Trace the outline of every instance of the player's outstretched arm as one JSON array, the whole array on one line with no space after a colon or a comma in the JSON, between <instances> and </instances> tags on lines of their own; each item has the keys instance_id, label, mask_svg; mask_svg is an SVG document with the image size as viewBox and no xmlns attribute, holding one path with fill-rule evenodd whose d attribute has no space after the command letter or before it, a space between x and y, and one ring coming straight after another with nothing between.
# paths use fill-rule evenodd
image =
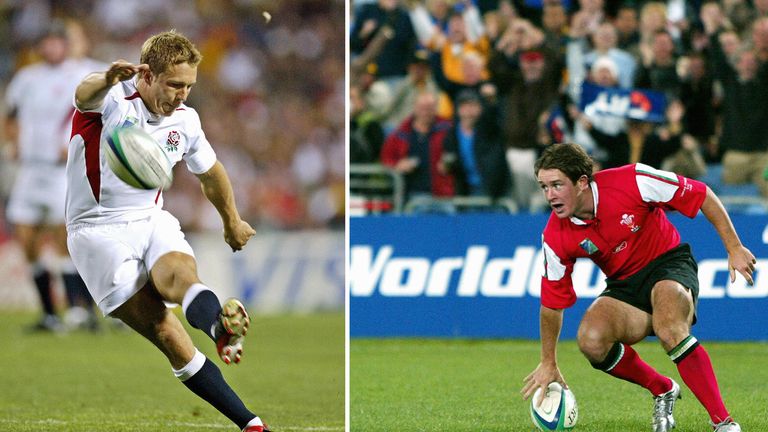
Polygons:
<instances>
[{"instance_id":1,"label":"player's outstretched arm","mask_svg":"<svg viewBox=\"0 0 768 432\"><path fill-rule=\"evenodd\" d=\"M120 82L131 78L141 71L149 71L149 66L145 64L135 65L124 60L117 60L111 64L110 68L106 71L92 73L85 77L78 86L75 93L75 102L78 109L82 111L95 109L101 106L107 93L111 87Z\"/></svg>"},{"instance_id":2,"label":"player's outstretched arm","mask_svg":"<svg viewBox=\"0 0 768 432\"><path fill-rule=\"evenodd\" d=\"M559 382L564 388L568 387L557 365L556 353L556 349L562 325L564 311L561 309L552 309L541 305L540 314L541 356L541 362L534 371L524 378L524 386L521 392L524 399L528 399L538 388L542 389L539 400L535 401L538 407L546 393L547 386L552 382Z\"/></svg>"},{"instance_id":3,"label":"player's outstretched arm","mask_svg":"<svg viewBox=\"0 0 768 432\"><path fill-rule=\"evenodd\" d=\"M719 199L711 189L707 186L707 194L704 203L702 204L701 211L715 228L728 253L728 257L730 277L731 282L735 282L735 272L737 271L742 274L749 284L753 285L753 274L755 267L756 259L749 249L743 246L738 236L727 212Z\"/></svg>"},{"instance_id":4,"label":"player's outstretched arm","mask_svg":"<svg viewBox=\"0 0 768 432\"><path fill-rule=\"evenodd\" d=\"M202 191L208 200L214 205L222 219L224 227L224 239L231 247L235 251L241 250L249 240L255 234L255 230L246 222L241 219L235 204L234 195L231 184L225 169L218 160L211 169L204 173L197 176L201 182Z\"/></svg>"}]
</instances>

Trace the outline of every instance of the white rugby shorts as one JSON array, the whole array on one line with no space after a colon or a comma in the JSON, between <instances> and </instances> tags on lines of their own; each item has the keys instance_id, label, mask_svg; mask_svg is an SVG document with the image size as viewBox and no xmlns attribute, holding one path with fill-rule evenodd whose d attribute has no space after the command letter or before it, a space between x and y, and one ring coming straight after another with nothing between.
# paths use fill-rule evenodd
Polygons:
<instances>
[{"instance_id":1,"label":"white rugby shorts","mask_svg":"<svg viewBox=\"0 0 768 432\"><path fill-rule=\"evenodd\" d=\"M27 163L20 165L9 199L7 210L7 218L12 224L33 225L63 225L65 221L65 209L66 181L65 166L46 163Z\"/></svg>"},{"instance_id":2,"label":"white rugby shorts","mask_svg":"<svg viewBox=\"0 0 768 432\"><path fill-rule=\"evenodd\" d=\"M149 281L149 272L160 257L169 252L181 252L194 257L194 253L181 230L178 220L167 211L159 210L150 217L130 222L106 224L75 224L68 227L68 247L75 266L85 282L90 293L105 316L123 304L142 288Z\"/></svg>"}]
</instances>

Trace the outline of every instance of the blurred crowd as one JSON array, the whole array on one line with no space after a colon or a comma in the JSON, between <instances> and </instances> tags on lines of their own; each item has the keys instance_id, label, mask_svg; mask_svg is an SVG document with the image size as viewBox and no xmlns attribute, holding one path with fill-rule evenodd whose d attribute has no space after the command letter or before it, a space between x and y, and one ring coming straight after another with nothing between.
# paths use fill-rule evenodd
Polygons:
<instances>
[{"instance_id":1,"label":"blurred crowd","mask_svg":"<svg viewBox=\"0 0 768 432\"><path fill-rule=\"evenodd\" d=\"M187 103L199 112L206 135L229 172L242 216L258 228L291 229L343 227L344 213L345 147L344 139L345 77L343 23L345 6L343 0L284 0L277 2L254 0L26 0L0 2L0 96L18 68L38 61L34 46L53 18L64 20L67 24L72 56L89 57L107 64L120 58L137 63L142 42L151 34L174 28L194 40L204 57L198 72L198 80ZM181 163L176 167L173 187L164 193L166 206L190 230L221 229L220 220L213 207L205 202L197 179ZM0 174L0 196L4 202L13 179L14 148L3 141ZM0 209L0 231L7 229Z\"/></svg>"},{"instance_id":2,"label":"blurred crowd","mask_svg":"<svg viewBox=\"0 0 768 432\"><path fill-rule=\"evenodd\" d=\"M350 158L352 164L383 164L403 176L408 199L474 196L513 199L519 209L538 210L547 208L531 170L542 149L550 143L568 141L584 146L601 169L638 162L699 179L715 166L721 174L706 180L727 185L752 185L755 197L768 195L765 173L768 158L768 0L681 1L539 0L357 0L352 4L350 86Z\"/></svg>"}]
</instances>

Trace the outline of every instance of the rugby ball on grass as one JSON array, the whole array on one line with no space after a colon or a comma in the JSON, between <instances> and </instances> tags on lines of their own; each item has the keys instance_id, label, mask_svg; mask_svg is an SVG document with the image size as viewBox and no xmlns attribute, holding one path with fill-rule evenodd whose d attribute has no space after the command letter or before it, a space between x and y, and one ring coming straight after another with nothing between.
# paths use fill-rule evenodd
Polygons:
<instances>
[{"instance_id":1,"label":"rugby ball on grass","mask_svg":"<svg viewBox=\"0 0 768 432\"><path fill-rule=\"evenodd\" d=\"M172 164L161 145L145 131L135 126L115 128L107 137L106 153L108 165L117 177L132 187L149 190L160 188L167 188L172 183Z\"/></svg>"},{"instance_id":2,"label":"rugby ball on grass","mask_svg":"<svg viewBox=\"0 0 768 432\"><path fill-rule=\"evenodd\" d=\"M573 429L576 425L578 418L578 409L575 397L570 389L564 389L557 381L549 384L542 403L537 407L536 404L542 390L538 388L531 399L530 412L534 424L539 430L546 431L568 431Z\"/></svg>"}]
</instances>

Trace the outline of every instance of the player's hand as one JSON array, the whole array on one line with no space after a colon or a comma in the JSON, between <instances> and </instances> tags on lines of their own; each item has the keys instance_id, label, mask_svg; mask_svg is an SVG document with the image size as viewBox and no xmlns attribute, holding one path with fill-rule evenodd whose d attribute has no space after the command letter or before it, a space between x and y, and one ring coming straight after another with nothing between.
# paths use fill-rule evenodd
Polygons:
<instances>
[{"instance_id":1,"label":"player's hand","mask_svg":"<svg viewBox=\"0 0 768 432\"><path fill-rule=\"evenodd\" d=\"M418 166L420 162L419 157L408 157L400 160L394 167L395 170L403 174L407 174L415 170Z\"/></svg>"},{"instance_id":2,"label":"player's hand","mask_svg":"<svg viewBox=\"0 0 768 432\"><path fill-rule=\"evenodd\" d=\"M535 402L537 407L540 406L546 393L547 387L551 382L559 382L564 388L568 388L566 383L556 364L549 365L549 364L540 363L534 371L524 378L524 386L520 392L524 399L526 400L535 393L536 389L541 388L542 390L539 397Z\"/></svg>"},{"instance_id":3,"label":"player's hand","mask_svg":"<svg viewBox=\"0 0 768 432\"><path fill-rule=\"evenodd\" d=\"M225 226L224 231L224 238L226 243L232 248L233 252L241 250L256 233L256 231L246 222L242 220L229 227Z\"/></svg>"},{"instance_id":4,"label":"player's hand","mask_svg":"<svg viewBox=\"0 0 768 432\"><path fill-rule=\"evenodd\" d=\"M749 285L754 285L753 274L755 269L756 259L752 252L744 246L740 245L732 251L728 251L728 259L730 278L731 283L735 282L735 272L738 271L747 281Z\"/></svg>"},{"instance_id":5,"label":"player's hand","mask_svg":"<svg viewBox=\"0 0 768 432\"><path fill-rule=\"evenodd\" d=\"M149 66L146 64L135 65L122 59L113 62L105 74L105 78L108 86L113 86L119 82L127 80L131 78L140 72L149 70Z\"/></svg>"}]
</instances>

